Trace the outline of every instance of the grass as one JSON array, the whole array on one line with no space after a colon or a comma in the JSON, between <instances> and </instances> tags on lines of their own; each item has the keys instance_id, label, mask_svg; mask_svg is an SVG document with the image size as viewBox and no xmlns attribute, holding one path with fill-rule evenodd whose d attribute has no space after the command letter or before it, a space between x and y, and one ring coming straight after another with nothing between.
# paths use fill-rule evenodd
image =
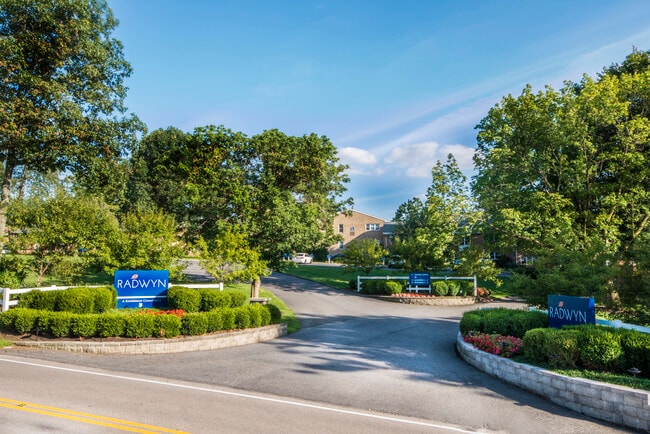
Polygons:
<instances>
[{"instance_id":1,"label":"grass","mask_svg":"<svg viewBox=\"0 0 650 434\"><path fill-rule=\"evenodd\" d=\"M7 340L1 339L0 340L0 348L11 346L13 345L13 342Z\"/></svg>"},{"instance_id":2,"label":"grass","mask_svg":"<svg viewBox=\"0 0 650 434\"><path fill-rule=\"evenodd\" d=\"M356 281L358 275L365 275L364 273L347 267L312 265L290 267L282 272L290 275L310 280L329 286L340 289L351 289L350 284L350 280ZM380 269L373 269L369 275L372 276L405 276L404 272L394 270Z\"/></svg>"}]
</instances>

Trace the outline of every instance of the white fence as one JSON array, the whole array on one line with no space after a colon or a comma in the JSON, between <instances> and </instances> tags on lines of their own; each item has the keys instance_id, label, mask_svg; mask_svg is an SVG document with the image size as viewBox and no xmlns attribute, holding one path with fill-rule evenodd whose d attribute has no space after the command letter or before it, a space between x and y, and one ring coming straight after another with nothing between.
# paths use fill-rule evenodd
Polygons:
<instances>
[{"instance_id":1,"label":"white fence","mask_svg":"<svg viewBox=\"0 0 650 434\"><path fill-rule=\"evenodd\" d=\"M409 280L409 276L365 276L357 275L357 292L361 291L361 281L364 280ZM473 281L474 291L474 296L477 297L477 280L476 276L470 277L456 277L434 276L430 276L430 280L469 280Z\"/></svg>"},{"instance_id":2,"label":"white fence","mask_svg":"<svg viewBox=\"0 0 650 434\"><path fill-rule=\"evenodd\" d=\"M2 302L0 306L0 312L3 312L18 304L18 300L11 300L11 296L26 293L35 290L46 291L63 290L77 286L50 286L48 287L24 288L16 289L0 288L0 292L2 293ZM213 288L223 291L223 283L205 284L173 284L169 286L179 286L189 288L194 288L198 289L205 288ZM88 288L110 286L108 285L102 285L100 286L83 286Z\"/></svg>"}]
</instances>

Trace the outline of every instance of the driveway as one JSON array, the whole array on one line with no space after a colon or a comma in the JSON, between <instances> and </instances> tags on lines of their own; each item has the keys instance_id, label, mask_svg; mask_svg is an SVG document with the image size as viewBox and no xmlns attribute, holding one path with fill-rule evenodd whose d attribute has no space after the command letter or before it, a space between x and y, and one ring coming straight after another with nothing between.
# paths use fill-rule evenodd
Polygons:
<instances>
[{"instance_id":1,"label":"driveway","mask_svg":"<svg viewBox=\"0 0 650 434\"><path fill-rule=\"evenodd\" d=\"M108 370L225 387L359 409L410 417L467 427L473 430L521 433L601 433L625 431L559 407L542 398L493 378L473 368L455 356L454 344L462 311L476 307L433 307L384 302L277 273L263 280L263 286L284 300L300 318L303 328L298 332L267 343L203 352L141 356L104 356L36 350L7 350L16 355ZM509 303L514 309L520 305Z\"/></svg>"}]
</instances>

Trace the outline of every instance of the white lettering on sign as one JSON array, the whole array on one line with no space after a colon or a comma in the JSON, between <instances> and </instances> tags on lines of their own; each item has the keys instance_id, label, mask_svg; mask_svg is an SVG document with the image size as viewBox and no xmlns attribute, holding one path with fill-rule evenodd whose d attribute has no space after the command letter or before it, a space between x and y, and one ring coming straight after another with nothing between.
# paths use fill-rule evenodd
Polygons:
<instances>
[{"instance_id":1,"label":"white lettering on sign","mask_svg":"<svg viewBox=\"0 0 650 434\"><path fill-rule=\"evenodd\" d=\"M571 310L560 307L554 308L549 306L549 316L553 318L584 323L587 323L587 314L583 311Z\"/></svg>"},{"instance_id":2,"label":"white lettering on sign","mask_svg":"<svg viewBox=\"0 0 650 434\"><path fill-rule=\"evenodd\" d=\"M117 280L117 289L128 288L161 288L159 287L167 288L167 280L159 279L150 279L146 280Z\"/></svg>"}]
</instances>

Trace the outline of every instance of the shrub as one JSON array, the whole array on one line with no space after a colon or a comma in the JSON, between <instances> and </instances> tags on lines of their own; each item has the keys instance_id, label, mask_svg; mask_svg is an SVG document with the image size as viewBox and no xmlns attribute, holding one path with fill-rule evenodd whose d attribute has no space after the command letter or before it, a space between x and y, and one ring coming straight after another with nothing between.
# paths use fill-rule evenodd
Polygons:
<instances>
[{"instance_id":1,"label":"shrub","mask_svg":"<svg viewBox=\"0 0 650 434\"><path fill-rule=\"evenodd\" d=\"M357 279L350 279L348 283L349 287L349 289L356 290L357 290Z\"/></svg>"},{"instance_id":2,"label":"shrub","mask_svg":"<svg viewBox=\"0 0 650 434\"><path fill-rule=\"evenodd\" d=\"M98 335L102 337L116 337L125 335L126 323L127 314L110 312L108 313L104 313L98 316L96 327Z\"/></svg>"},{"instance_id":3,"label":"shrub","mask_svg":"<svg viewBox=\"0 0 650 434\"><path fill-rule=\"evenodd\" d=\"M230 308L221 309L222 325L222 330L232 330L236 328L236 324L235 313L234 309Z\"/></svg>"},{"instance_id":4,"label":"shrub","mask_svg":"<svg viewBox=\"0 0 650 434\"><path fill-rule=\"evenodd\" d=\"M105 287L89 288L94 298L94 313L102 313L110 310L116 307L117 303L117 292L113 287L107 286Z\"/></svg>"},{"instance_id":5,"label":"shrub","mask_svg":"<svg viewBox=\"0 0 650 434\"><path fill-rule=\"evenodd\" d=\"M17 307L21 307L33 309L54 311L56 307L58 297L62 291L49 291L33 290L20 296Z\"/></svg>"},{"instance_id":6,"label":"shrub","mask_svg":"<svg viewBox=\"0 0 650 434\"><path fill-rule=\"evenodd\" d=\"M282 314L280 308L272 304L270 304L265 305L265 306L270 313L271 317L270 322L270 324L275 324L280 323Z\"/></svg>"},{"instance_id":7,"label":"shrub","mask_svg":"<svg viewBox=\"0 0 650 434\"><path fill-rule=\"evenodd\" d=\"M237 307L245 305L247 302L247 295L244 293L240 291L230 290L232 291L225 291L223 292L229 293L231 298L231 302L230 307Z\"/></svg>"},{"instance_id":8,"label":"shrub","mask_svg":"<svg viewBox=\"0 0 650 434\"><path fill-rule=\"evenodd\" d=\"M201 335L207 333L208 327L208 317L203 313L187 313L182 319L182 326L183 334L190 335Z\"/></svg>"},{"instance_id":9,"label":"shrub","mask_svg":"<svg viewBox=\"0 0 650 434\"><path fill-rule=\"evenodd\" d=\"M617 331L620 335L621 347L623 351L623 356L619 362L620 370L624 372L631 368L636 368L641 371L641 375L650 378L650 335L639 331L621 329Z\"/></svg>"},{"instance_id":10,"label":"shrub","mask_svg":"<svg viewBox=\"0 0 650 434\"><path fill-rule=\"evenodd\" d=\"M607 327L592 325L580 325L579 328L580 363L585 367L589 369L602 370L612 370L616 367L616 363L621 357L623 353L620 340L620 334L615 333L613 329Z\"/></svg>"},{"instance_id":11,"label":"shrub","mask_svg":"<svg viewBox=\"0 0 650 434\"><path fill-rule=\"evenodd\" d=\"M159 315L154 315L154 336L159 337L165 337L170 338L175 337L181 334L181 330L182 324L181 319L179 316L171 314L161 314Z\"/></svg>"},{"instance_id":12,"label":"shrub","mask_svg":"<svg viewBox=\"0 0 650 434\"><path fill-rule=\"evenodd\" d=\"M546 363L548 359L546 351L546 335L552 329L542 328L528 330L524 335L523 340L524 354L535 363Z\"/></svg>"},{"instance_id":13,"label":"shrub","mask_svg":"<svg viewBox=\"0 0 650 434\"><path fill-rule=\"evenodd\" d=\"M57 312L46 312L48 327L47 332L54 338L66 337L71 335L71 331L72 321L74 315L70 312L62 311Z\"/></svg>"},{"instance_id":14,"label":"shrub","mask_svg":"<svg viewBox=\"0 0 650 434\"><path fill-rule=\"evenodd\" d=\"M437 295L438 296L445 296L449 293L449 288L447 282L443 281L434 281L431 285L433 294Z\"/></svg>"},{"instance_id":15,"label":"shrub","mask_svg":"<svg viewBox=\"0 0 650 434\"><path fill-rule=\"evenodd\" d=\"M98 314L73 314L72 319L70 331L72 336L85 337L91 337L95 335L97 331Z\"/></svg>"},{"instance_id":16,"label":"shrub","mask_svg":"<svg viewBox=\"0 0 650 434\"><path fill-rule=\"evenodd\" d=\"M154 322L154 315L148 314L132 313L134 314L126 315L125 322L125 331L124 336L132 338L146 338L154 336L155 325Z\"/></svg>"},{"instance_id":17,"label":"shrub","mask_svg":"<svg viewBox=\"0 0 650 434\"><path fill-rule=\"evenodd\" d=\"M200 311L208 312L216 308L225 307L230 307L232 302L231 291L221 291L214 289L202 289L198 292L200 292L201 298L200 307Z\"/></svg>"},{"instance_id":18,"label":"shrub","mask_svg":"<svg viewBox=\"0 0 650 434\"><path fill-rule=\"evenodd\" d=\"M205 315L207 318L207 324L208 322L207 331L209 333L216 332L224 329L223 326L223 312L224 308L216 308L205 313Z\"/></svg>"},{"instance_id":19,"label":"shrub","mask_svg":"<svg viewBox=\"0 0 650 434\"><path fill-rule=\"evenodd\" d=\"M385 282L385 287L387 291L387 294L397 294L402 293L403 289L403 286L400 282L392 280L389 280Z\"/></svg>"},{"instance_id":20,"label":"shrub","mask_svg":"<svg viewBox=\"0 0 650 434\"><path fill-rule=\"evenodd\" d=\"M537 311L532 311L518 310L503 308L491 308L465 312L460 322L460 330L462 334L466 334L470 331L474 331L489 334L499 334L505 336L512 336L521 338L525 335L526 331L536 328L545 327L548 325L548 319L545 313Z\"/></svg>"},{"instance_id":21,"label":"shrub","mask_svg":"<svg viewBox=\"0 0 650 434\"><path fill-rule=\"evenodd\" d=\"M377 292L377 280L362 280L361 283L361 291L359 292L366 294L376 294Z\"/></svg>"},{"instance_id":22,"label":"shrub","mask_svg":"<svg viewBox=\"0 0 650 434\"><path fill-rule=\"evenodd\" d=\"M361 286L361 293L375 295L388 295L396 293L401 293L403 289L402 284L396 281L388 280L363 280Z\"/></svg>"},{"instance_id":23,"label":"shrub","mask_svg":"<svg viewBox=\"0 0 650 434\"><path fill-rule=\"evenodd\" d=\"M14 320L12 326L15 332L19 334L24 334L32 332L37 325L37 321L39 314L38 310L23 308L16 308L11 310L16 310Z\"/></svg>"},{"instance_id":24,"label":"shrub","mask_svg":"<svg viewBox=\"0 0 650 434\"><path fill-rule=\"evenodd\" d=\"M447 282L448 290L448 295L451 296L456 296L460 293L461 289L461 285L457 282L450 281L452 282Z\"/></svg>"},{"instance_id":25,"label":"shrub","mask_svg":"<svg viewBox=\"0 0 650 434\"><path fill-rule=\"evenodd\" d=\"M260 327L262 324L262 319L260 311L261 305L257 304L244 306L248 312L250 320L249 327L254 328Z\"/></svg>"},{"instance_id":26,"label":"shrub","mask_svg":"<svg viewBox=\"0 0 650 434\"><path fill-rule=\"evenodd\" d=\"M76 288L70 288L60 292L57 302L55 311L60 311L82 314L83 313L92 313L94 310L94 296L90 288L81 287Z\"/></svg>"},{"instance_id":27,"label":"shrub","mask_svg":"<svg viewBox=\"0 0 650 434\"><path fill-rule=\"evenodd\" d=\"M201 304L201 294L198 290L194 289L177 286L173 286L168 289L168 307L171 309L181 309L189 313L194 313L199 311Z\"/></svg>"},{"instance_id":28,"label":"shrub","mask_svg":"<svg viewBox=\"0 0 650 434\"><path fill-rule=\"evenodd\" d=\"M272 318L271 313L267 306L269 305L255 305L259 307L260 308L259 309L261 320L261 326L266 326L271 324L271 320Z\"/></svg>"},{"instance_id":29,"label":"shrub","mask_svg":"<svg viewBox=\"0 0 650 434\"><path fill-rule=\"evenodd\" d=\"M235 316L235 328L240 329L245 329L251 327L251 320L249 308L248 310L246 306L241 306L233 309Z\"/></svg>"}]
</instances>

